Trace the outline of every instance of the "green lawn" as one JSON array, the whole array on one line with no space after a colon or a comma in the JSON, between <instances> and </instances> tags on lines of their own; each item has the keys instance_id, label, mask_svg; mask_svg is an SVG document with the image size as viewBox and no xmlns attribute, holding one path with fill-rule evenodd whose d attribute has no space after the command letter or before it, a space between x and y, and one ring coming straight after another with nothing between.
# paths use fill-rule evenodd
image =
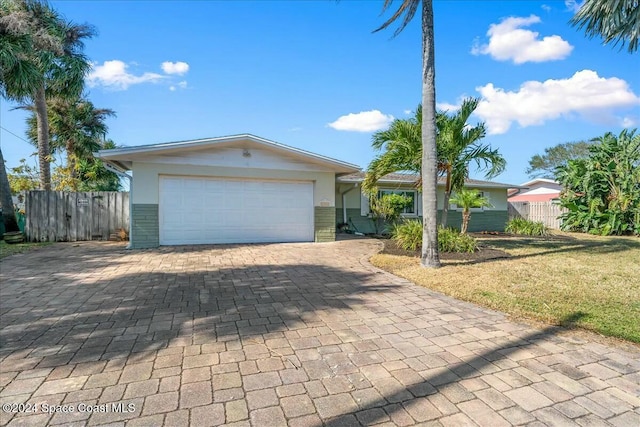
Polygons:
<instances>
[{"instance_id":1,"label":"green lawn","mask_svg":"<svg viewBox=\"0 0 640 427\"><path fill-rule=\"evenodd\" d=\"M45 246L52 244L51 242L33 243L29 243L7 244L3 239L0 243L0 259L16 254L21 253L37 248Z\"/></svg>"},{"instance_id":2,"label":"green lawn","mask_svg":"<svg viewBox=\"0 0 640 427\"><path fill-rule=\"evenodd\" d=\"M422 268L417 257L382 254L375 255L371 260L374 265L426 287L463 300L469 301L519 317L548 323L582 327L605 335L640 343L640 239L632 237L603 237L569 233L559 233L548 238L490 237L478 239L483 246L503 251L511 256L507 258L471 261L458 260L444 261L441 269L434 271Z\"/></svg>"}]
</instances>

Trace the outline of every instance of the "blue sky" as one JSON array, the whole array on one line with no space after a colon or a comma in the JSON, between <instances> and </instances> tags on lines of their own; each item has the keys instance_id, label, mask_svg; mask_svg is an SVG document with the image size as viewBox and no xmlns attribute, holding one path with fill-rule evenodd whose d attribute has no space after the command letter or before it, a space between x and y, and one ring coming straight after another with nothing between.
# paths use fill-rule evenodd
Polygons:
<instances>
[{"instance_id":1,"label":"blue sky","mask_svg":"<svg viewBox=\"0 0 640 427\"><path fill-rule=\"evenodd\" d=\"M248 133L366 167L375 154L370 145L373 131L385 128L393 118L407 118L421 98L421 41L419 16L395 39L393 29L372 33L390 14L381 15L382 1L264 1L52 1L52 6L73 22L91 23L100 34L87 42L85 52L94 64L86 92L97 107L114 109L118 116L108 120L110 139L125 146ZM589 138L640 125L640 53L631 55L624 49L602 45L599 39L590 40L569 24L576 2L552 1L434 1L436 49L436 95L440 108L455 108L465 96L482 96L482 101L471 122L485 121L490 131L484 141L499 149L508 162L507 170L494 180L517 184L528 180L525 171L531 156L559 143ZM35 164L34 147L3 129L0 134L4 157L11 168L23 157ZM0 109L0 125L24 139L24 114L2 98Z\"/></svg>"}]
</instances>

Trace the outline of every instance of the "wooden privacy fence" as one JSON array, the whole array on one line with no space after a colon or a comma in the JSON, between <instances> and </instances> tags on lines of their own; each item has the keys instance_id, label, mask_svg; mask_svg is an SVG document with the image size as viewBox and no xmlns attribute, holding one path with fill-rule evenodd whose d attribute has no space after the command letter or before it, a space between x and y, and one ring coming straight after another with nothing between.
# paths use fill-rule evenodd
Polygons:
<instances>
[{"instance_id":1,"label":"wooden privacy fence","mask_svg":"<svg viewBox=\"0 0 640 427\"><path fill-rule=\"evenodd\" d=\"M123 192L83 192L41 191L29 191L26 195L25 205L26 217L25 232L27 241L73 241L96 240L108 240L112 234L116 234L122 229L129 231L129 193Z\"/></svg>"},{"instance_id":2,"label":"wooden privacy fence","mask_svg":"<svg viewBox=\"0 0 640 427\"><path fill-rule=\"evenodd\" d=\"M544 223L545 226L554 229L560 229L561 221L557 218L566 211L559 205L553 202L550 201L546 202L508 202L508 213L509 219L518 218L522 218L533 221Z\"/></svg>"}]
</instances>

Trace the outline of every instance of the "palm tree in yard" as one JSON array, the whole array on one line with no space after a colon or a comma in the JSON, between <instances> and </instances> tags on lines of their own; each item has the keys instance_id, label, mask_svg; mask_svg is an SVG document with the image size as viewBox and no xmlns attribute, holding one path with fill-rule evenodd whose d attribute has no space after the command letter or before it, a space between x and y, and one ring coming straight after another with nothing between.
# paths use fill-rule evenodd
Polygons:
<instances>
[{"instance_id":1,"label":"palm tree in yard","mask_svg":"<svg viewBox=\"0 0 640 427\"><path fill-rule=\"evenodd\" d=\"M93 153L103 148L102 143L107 132L108 128L105 122L107 118L115 115L114 110L96 108L92 102L83 98L69 99L58 98L47 101L51 148L51 152L62 151L66 154L69 188L73 191L77 191L79 182L79 168L83 161L93 161ZM32 112L27 121L27 136L31 142L36 143L37 139L37 117L31 105L23 107Z\"/></svg>"},{"instance_id":2,"label":"palm tree in yard","mask_svg":"<svg viewBox=\"0 0 640 427\"><path fill-rule=\"evenodd\" d=\"M603 37L604 45L613 42L614 46L621 42L621 47L628 43L627 49L631 53L637 51L640 39L640 3L636 0L585 0L575 16L571 19L571 23L581 29L584 28L589 39L598 36Z\"/></svg>"},{"instance_id":3,"label":"palm tree in yard","mask_svg":"<svg viewBox=\"0 0 640 427\"><path fill-rule=\"evenodd\" d=\"M33 105L35 112L37 124L38 155L40 172L41 188L47 190L51 189L49 133L49 124L47 112L47 100L53 97L72 98L79 96L83 88L85 75L90 67L90 63L82 52L84 45L83 40L94 35L93 27L85 25L78 25L66 21L46 3L38 0L3 0L0 4L0 94L10 100Z\"/></svg>"},{"instance_id":4,"label":"palm tree in yard","mask_svg":"<svg viewBox=\"0 0 640 427\"><path fill-rule=\"evenodd\" d=\"M471 214L471 209L473 208L492 207L488 199L480 194L478 190L463 189L457 191L451 198L451 202L455 204L463 209L462 216L461 233L463 234L467 232Z\"/></svg>"},{"instance_id":5,"label":"palm tree in yard","mask_svg":"<svg viewBox=\"0 0 640 427\"><path fill-rule=\"evenodd\" d=\"M414 17L417 11L421 8L422 18L422 56L423 60L422 75L422 116L421 131L422 151L421 168L423 219L423 230L421 264L426 267L436 268L440 266L437 236L437 204L436 200L437 188L436 116L435 95L434 27L433 22L433 5L432 0L402 0L393 15L375 31L383 30L399 20L401 25L395 30L395 35L399 34L409 23ZM384 0L383 11L389 10L395 0Z\"/></svg>"},{"instance_id":6,"label":"palm tree in yard","mask_svg":"<svg viewBox=\"0 0 640 427\"><path fill-rule=\"evenodd\" d=\"M405 119L395 119L387 130L375 132L372 138L372 146L376 151L384 151L372 161L368 167L362 187L366 190L372 190L376 185L380 178L389 173L400 171L406 171L421 174L422 160L422 140L421 135L422 107L418 106L413 118Z\"/></svg>"},{"instance_id":7,"label":"palm tree in yard","mask_svg":"<svg viewBox=\"0 0 640 427\"><path fill-rule=\"evenodd\" d=\"M472 127L467 124L468 119L478 105L479 99L475 98L467 98L463 102L459 110L451 115L441 111L437 114L438 142L438 151L439 169L445 176L445 185L444 202L441 223L446 227L449 202L452 191L458 191L462 189L469 174L469 164L473 161L480 170L486 170L486 178L491 179L505 170L506 162L496 149L492 149L489 145L481 144L477 142L485 136L486 132L484 122Z\"/></svg>"}]
</instances>

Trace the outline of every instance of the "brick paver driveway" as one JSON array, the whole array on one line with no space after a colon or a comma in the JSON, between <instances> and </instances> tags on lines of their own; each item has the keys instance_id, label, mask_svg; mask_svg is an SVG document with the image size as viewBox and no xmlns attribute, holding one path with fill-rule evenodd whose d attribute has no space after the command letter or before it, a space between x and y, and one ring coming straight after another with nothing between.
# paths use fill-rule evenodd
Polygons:
<instances>
[{"instance_id":1,"label":"brick paver driveway","mask_svg":"<svg viewBox=\"0 0 640 427\"><path fill-rule=\"evenodd\" d=\"M640 350L632 346L607 346L583 337L534 328L509 321L502 315L437 294L371 267L365 259L379 248L375 240L354 240L323 244L296 244L169 248L145 251L126 251L120 244L106 243L59 244L1 261L2 338L0 392L2 425L195 425L311 426L330 425L409 425L428 422L434 425L597 425L640 426Z\"/></svg>"}]
</instances>

